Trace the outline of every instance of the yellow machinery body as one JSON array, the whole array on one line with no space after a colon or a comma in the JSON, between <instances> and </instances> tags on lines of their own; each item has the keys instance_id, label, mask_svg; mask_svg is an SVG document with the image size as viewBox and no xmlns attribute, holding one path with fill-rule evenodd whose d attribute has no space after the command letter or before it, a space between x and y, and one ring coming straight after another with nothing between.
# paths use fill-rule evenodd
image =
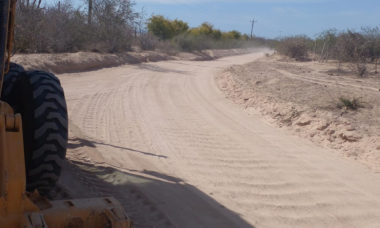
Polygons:
<instances>
[{"instance_id":1,"label":"yellow machinery body","mask_svg":"<svg viewBox=\"0 0 380 228\"><path fill-rule=\"evenodd\" d=\"M38 192L30 193L25 192L26 185L23 144L22 123L21 114L14 114L12 109L7 103L0 101L0 227L19 228L53 228L103 228L107 227L118 228L129 228L133 225L126 215L123 208L115 199L111 197L88 199L71 200L49 201L38 194Z\"/></svg>"},{"instance_id":2,"label":"yellow machinery body","mask_svg":"<svg viewBox=\"0 0 380 228\"><path fill-rule=\"evenodd\" d=\"M31 193L26 192L26 179L22 123L22 119L20 114L15 114L12 108L6 103L0 100L0 228L100 228L131 228L132 224L120 203L111 197L87 199L50 201L39 195L38 191ZM10 60L13 44L14 23L16 4L16 0L0 0L0 97L1 95L4 75L9 69Z\"/></svg>"}]
</instances>

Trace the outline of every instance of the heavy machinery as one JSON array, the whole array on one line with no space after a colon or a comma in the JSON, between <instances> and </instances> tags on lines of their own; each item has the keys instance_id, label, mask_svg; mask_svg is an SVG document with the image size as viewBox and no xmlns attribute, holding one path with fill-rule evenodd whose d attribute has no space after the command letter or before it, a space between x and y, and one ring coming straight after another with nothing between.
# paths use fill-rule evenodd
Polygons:
<instances>
[{"instance_id":1,"label":"heavy machinery","mask_svg":"<svg viewBox=\"0 0 380 228\"><path fill-rule=\"evenodd\" d=\"M61 228L98 227L131 228L132 224L121 205L112 197L88 199L50 201L45 197L54 187L59 177L65 157L68 133L67 111L63 90L57 77L50 73L39 71L26 71L20 66L10 62L13 45L13 33L16 4L16 0L0 0L0 141L0 228L11 228L16 227L35 228Z\"/></svg>"}]
</instances>

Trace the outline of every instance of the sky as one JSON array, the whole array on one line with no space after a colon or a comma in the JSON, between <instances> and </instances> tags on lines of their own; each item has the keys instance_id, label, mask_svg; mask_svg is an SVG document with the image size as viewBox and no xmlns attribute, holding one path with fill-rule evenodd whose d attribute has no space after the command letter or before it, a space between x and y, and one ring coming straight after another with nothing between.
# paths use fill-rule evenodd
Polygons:
<instances>
[{"instance_id":1,"label":"sky","mask_svg":"<svg viewBox=\"0 0 380 228\"><path fill-rule=\"evenodd\" d=\"M364 26L380 26L380 0L135 0L135 9L141 13L142 8L148 18L152 15L162 15L170 19L180 19L189 23L190 27L195 27L204 22L208 22L214 25L214 27L224 31L237 30L243 33L251 34L251 20L255 18L254 33L255 35L268 38L278 38L283 36L304 34L313 37L324 30L334 28L339 30L350 29L359 30Z\"/></svg>"}]
</instances>

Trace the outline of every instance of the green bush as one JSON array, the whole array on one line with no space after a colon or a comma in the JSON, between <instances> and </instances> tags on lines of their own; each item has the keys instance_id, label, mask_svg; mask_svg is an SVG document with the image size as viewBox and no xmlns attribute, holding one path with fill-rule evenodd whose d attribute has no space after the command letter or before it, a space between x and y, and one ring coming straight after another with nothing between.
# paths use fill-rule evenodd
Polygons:
<instances>
[{"instance_id":1,"label":"green bush","mask_svg":"<svg viewBox=\"0 0 380 228\"><path fill-rule=\"evenodd\" d=\"M234 39L238 40L243 38L241 33L235 30L232 31L223 33L222 34L222 38L225 39ZM247 39L245 36L244 39Z\"/></svg>"},{"instance_id":2,"label":"green bush","mask_svg":"<svg viewBox=\"0 0 380 228\"><path fill-rule=\"evenodd\" d=\"M187 23L179 20L171 20L167 19L162 16L158 15L154 16L152 16L149 20L147 25L148 29L148 31L162 40L166 40L170 39L187 31L189 27Z\"/></svg>"},{"instance_id":3,"label":"green bush","mask_svg":"<svg viewBox=\"0 0 380 228\"><path fill-rule=\"evenodd\" d=\"M195 37L197 36L202 37L206 37L212 39L218 40L222 38L222 33L220 30L212 28L214 26L209 23L205 22L198 27L194 28L189 31L190 35L191 35Z\"/></svg>"}]
</instances>

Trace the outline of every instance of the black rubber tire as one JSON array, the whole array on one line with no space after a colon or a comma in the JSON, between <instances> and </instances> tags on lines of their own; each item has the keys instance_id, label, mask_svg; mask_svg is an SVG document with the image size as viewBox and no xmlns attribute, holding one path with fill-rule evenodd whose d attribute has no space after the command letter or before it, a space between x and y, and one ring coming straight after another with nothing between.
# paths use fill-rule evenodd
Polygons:
<instances>
[{"instance_id":1,"label":"black rubber tire","mask_svg":"<svg viewBox=\"0 0 380 228\"><path fill-rule=\"evenodd\" d=\"M10 63L10 67L9 71L4 77L3 87L1 97L2 100L11 98L11 94L14 90L14 86L16 85L16 81L20 78L21 75L25 73L25 72L24 68L20 65L14 63Z\"/></svg>"},{"instance_id":2,"label":"black rubber tire","mask_svg":"<svg viewBox=\"0 0 380 228\"><path fill-rule=\"evenodd\" d=\"M52 74L40 71L36 71L26 72L21 70L18 65L14 65L15 70L10 71L5 77L3 95L2 99L9 103L15 110L15 112L22 114L26 173L27 191L33 191L36 189L43 195L47 195L55 187L60 175L63 162L65 158L66 152L68 133L68 124L67 109L63 90L60 84L59 79Z\"/></svg>"}]
</instances>

